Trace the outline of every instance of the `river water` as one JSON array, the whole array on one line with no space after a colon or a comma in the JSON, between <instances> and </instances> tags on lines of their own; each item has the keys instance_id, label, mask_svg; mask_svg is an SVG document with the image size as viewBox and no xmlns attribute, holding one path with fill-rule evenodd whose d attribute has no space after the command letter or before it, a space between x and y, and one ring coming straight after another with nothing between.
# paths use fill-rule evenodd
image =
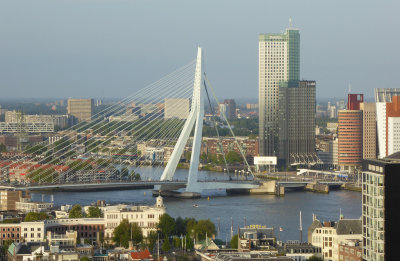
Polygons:
<instances>
[{"instance_id":1,"label":"river water","mask_svg":"<svg viewBox=\"0 0 400 261\"><path fill-rule=\"evenodd\" d=\"M284 240L299 240L299 212L302 211L303 235L303 240L307 241L307 229L312 221L312 213L316 214L319 221L338 220L341 212L347 218L359 219L361 215L361 192L338 190L326 194L298 191L287 192L283 198L273 195L243 195L227 196L224 191L206 191L204 197L197 199L187 199L165 198L164 203L167 208L167 213L174 217L192 217L198 219L211 219L219 230L217 237L223 240L230 238L231 220L233 220L234 234L239 226L254 224L275 228L276 236ZM155 201L150 190L137 190L90 192L52 192L43 195L45 201L50 201L50 193L54 196L55 206L66 204L75 204L88 205L99 200L104 200L108 203L123 203L153 205ZM160 177L162 169L148 169L139 170L143 179L156 179ZM228 179L227 175L222 173L201 171L198 179ZM187 176L187 170L177 169L176 176L181 179ZM33 200L41 200L42 194L34 193ZM278 233L280 226L284 230Z\"/></svg>"}]
</instances>

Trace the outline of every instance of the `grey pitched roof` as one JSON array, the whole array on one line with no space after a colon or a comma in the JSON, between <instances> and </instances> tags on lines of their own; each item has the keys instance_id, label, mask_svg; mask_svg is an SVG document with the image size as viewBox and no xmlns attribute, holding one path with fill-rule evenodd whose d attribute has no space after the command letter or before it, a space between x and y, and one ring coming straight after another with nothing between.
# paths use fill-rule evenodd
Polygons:
<instances>
[{"instance_id":1,"label":"grey pitched roof","mask_svg":"<svg viewBox=\"0 0 400 261\"><path fill-rule=\"evenodd\" d=\"M316 228L321 228L322 226L321 222L317 219L315 219L309 227L308 230L309 231L313 232Z\"/></svg>"},{"instance_id":2,"label":"grey pitched roof","mask_svg":"<svg viewBox=\"0 0 400 261\"><path fill-rule=\"evenodd\" d=\"M29 254L30 254L41 246L41 243L37 242L31 242L27 243L17 243L16 246L16 254L20 255Z\"/></svg>"},{"instance_id":3,"label":"grey pitched roof","mask_svg":"<svg viewBox=\"0 0 400 261\"><path fill-rule=\"evenodd\" d=\"M362 234L362 223L361 219L343 219L338 221L336 227L338 236L339 235L358 234Z\"/></svg>"}]
</instances>

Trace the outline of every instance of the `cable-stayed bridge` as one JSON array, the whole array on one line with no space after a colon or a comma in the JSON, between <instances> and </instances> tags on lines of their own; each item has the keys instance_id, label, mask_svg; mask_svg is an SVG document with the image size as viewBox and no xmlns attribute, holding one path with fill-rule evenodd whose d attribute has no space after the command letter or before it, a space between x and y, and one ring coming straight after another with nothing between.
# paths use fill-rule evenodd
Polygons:
<instances>
[{"instance_id":1,"label":"cable-stayed bridge","mask_svg":"<svg viewBox=\"0 0 400 261\"><path fill-rule=\"evenodd\" d=\"M225 178L199 181L199 168L201 152L203 121L206 101L213 111L211 101L219 102L204 70L202 49L198 48L197 59L150 85L95 114L90 122L82 122L62 132L55 143L44 142L26 150L24 156L10 160L2 165L0 174L7 171L10 182L20 189L66 189L89 190L94 188L156 185L156 192L177 194L176 190L180 189L179 195L183 197L198 197L205 189L255 189L260 185L254 178L244 152L235 138L236 144L243 159L242 170L234 172L228 164L221 144L222 156L225 170L228 174ZM187 177L176 178L176 170L182 159L182 154L191 159ZM138 175L144 168L150 168L155 172L163 172L157 174L158 179L140 181ZM235 136L224 114L222 115L233 137ZM126 162L132 165L130 172L125 166ZM220 140L217 127L215 132ZM17 171L25 168L26 172ZM233 172L236 177L232 179Z\"/></svg>"}]
</instances>

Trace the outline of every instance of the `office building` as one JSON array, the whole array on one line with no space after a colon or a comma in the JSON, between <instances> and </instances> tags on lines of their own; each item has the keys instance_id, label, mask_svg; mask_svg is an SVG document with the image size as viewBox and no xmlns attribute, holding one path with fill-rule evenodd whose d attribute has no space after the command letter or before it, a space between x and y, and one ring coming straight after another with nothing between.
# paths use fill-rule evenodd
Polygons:
<instances>
[{"instance_id":1,"label":"office building","mask_svg":"<svg viewBox=\"0 0 400 261\"><path fill-rule=\"evenodd\" d=\"M363 113L360 109L360 105L363 101L363 94L349 94L348 99L347 110L340 110L338 113L338 163L340 170L351 172L360 167L362 162L363 154Z\"/></svg>"},{"instance_id":2,"label":"office building","mask_svg":"<svg viewBox=\"0 0 400 261\"><path fill-rule=\"evenodd\" d=\"M298 82L283 82L280 84L279 95L279 151L278 157L280 165L288 165L299 161L300 159L312 162L315 157L315 117L316 109L315 105L316 85L315 81L300 81Z\"/></svg>"},{"instance_id":3,"label":"office building","mask_svg":"<svg viewBox=\"0 0 400 261\"><path fill-rule=\"evenodd\" d=\"M363 150L362 144L363 140L362 133L362 111L358 110L340 110L338 116L338 164L341 170L352 172L356 168L360 167L361 165Z\"/></svg>"},{"instance_id":4,"label":"office building","mask_svg":"<svg viewBox=\"0 0 400 261\"><path fill-rule=\"evenodd\" d=\"M375 94L376 110L377 132L378 140L378 155L380 159L388 155L387 150L387 123L386 108L386 104L392 102L392 96L400 96L400 88L383 88L374 90Z\"/></svg>"},{"instance_id":5,"label":"office building","mask_svg":"<svg viewBox=\"0 0 400 261\"><path fill-rule=\"evenodd\" d=\"M68 103L67 110L68 114L74 116L79 122L84 121L91 121L93 113L93 103L94 105L93 99L68 99Z\"/></svg>"},{"instance_id":6,"label":"office building","mask_svg":"<svg viewBox=\"0 0 400 261\"><path fill-rule=\"evenodd\" d=\"M383 159L367 160L363 160L362 186L363 244L363 260L370 261L398 260L398 254L396 248L398 245L398 237L400 233L400 228L397 221L400 220L400 209L397 207L400 200L400 195L398 192L398 185L400 182L400 153L398 152Z\"/></svg>"},{"instance_id":7,"label":"office building","mask_svg":"<svg viewBox=\"0 0 400 261\"><path fill-rule=\"evenodd\" d=\"M179 119L187 119L190 109L190 100L186 98L166 98L165 101L164 114L164 118L166 119L170 119L174 118Z\"/></svg>"},{"instance_id":8,"label":"office building","mask_svg":"<svg viewBox=\"0 0 400 261\"><path fill-rule=\"evenodd\" d=\"M278 136L278 121L279 99L279 82L295 82L299 81L300 73L300 35L298 29L289 28L282 34L260 34L259 37L259 131L260 147L259 151L261 156L276 156L278 147L277 134Z\"/></svg>"},{"instance_id":9,"label":"office building","mask_svg":"<svg viewBox=\"0 0 400 261\"><path fill-rule=\"evenodd\" d=\"M386 104L386 128L387 126L386 133L386 155L390 155L396 152L400 151L400 96L392 96L392 102Z\"/></svg>"},{"instance_id":10,"label":"office building","mask_svg":"<svg viewBox=\"0 0 400 261\"><path fill-rule=\"evenodd\" d=\"M377 145L376 118L376 103L368 103L362 102L364 103L360 103L360 109L363 114L363 159L372 159L376 158Z\"/></svg>"}]
</instances>

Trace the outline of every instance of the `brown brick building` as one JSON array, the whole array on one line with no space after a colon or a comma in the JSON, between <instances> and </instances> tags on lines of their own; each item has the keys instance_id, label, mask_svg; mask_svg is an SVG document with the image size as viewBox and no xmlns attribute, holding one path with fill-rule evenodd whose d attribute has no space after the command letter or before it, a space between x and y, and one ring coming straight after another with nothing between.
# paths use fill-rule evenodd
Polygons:
<instances>
[{"instance_id":1,"label":"brown brick building","mask_svg":"<svg viewBox=\"0 0 400 261\"><path fill-rule=\"evenodd\" d=\"M250 139L246 137L237 137L237 140L241 147L247 159L252 161L253 157L259 155L259 139ZM218 138L203 138L202 148L201 149L201 153L210 154L222 154L220 147ZM223 137L221 140L223 151L225 155L230 151L234 151L240 154L240 150L236 143L235 138L227 137Z\"/></svg>"}]
</instances>

